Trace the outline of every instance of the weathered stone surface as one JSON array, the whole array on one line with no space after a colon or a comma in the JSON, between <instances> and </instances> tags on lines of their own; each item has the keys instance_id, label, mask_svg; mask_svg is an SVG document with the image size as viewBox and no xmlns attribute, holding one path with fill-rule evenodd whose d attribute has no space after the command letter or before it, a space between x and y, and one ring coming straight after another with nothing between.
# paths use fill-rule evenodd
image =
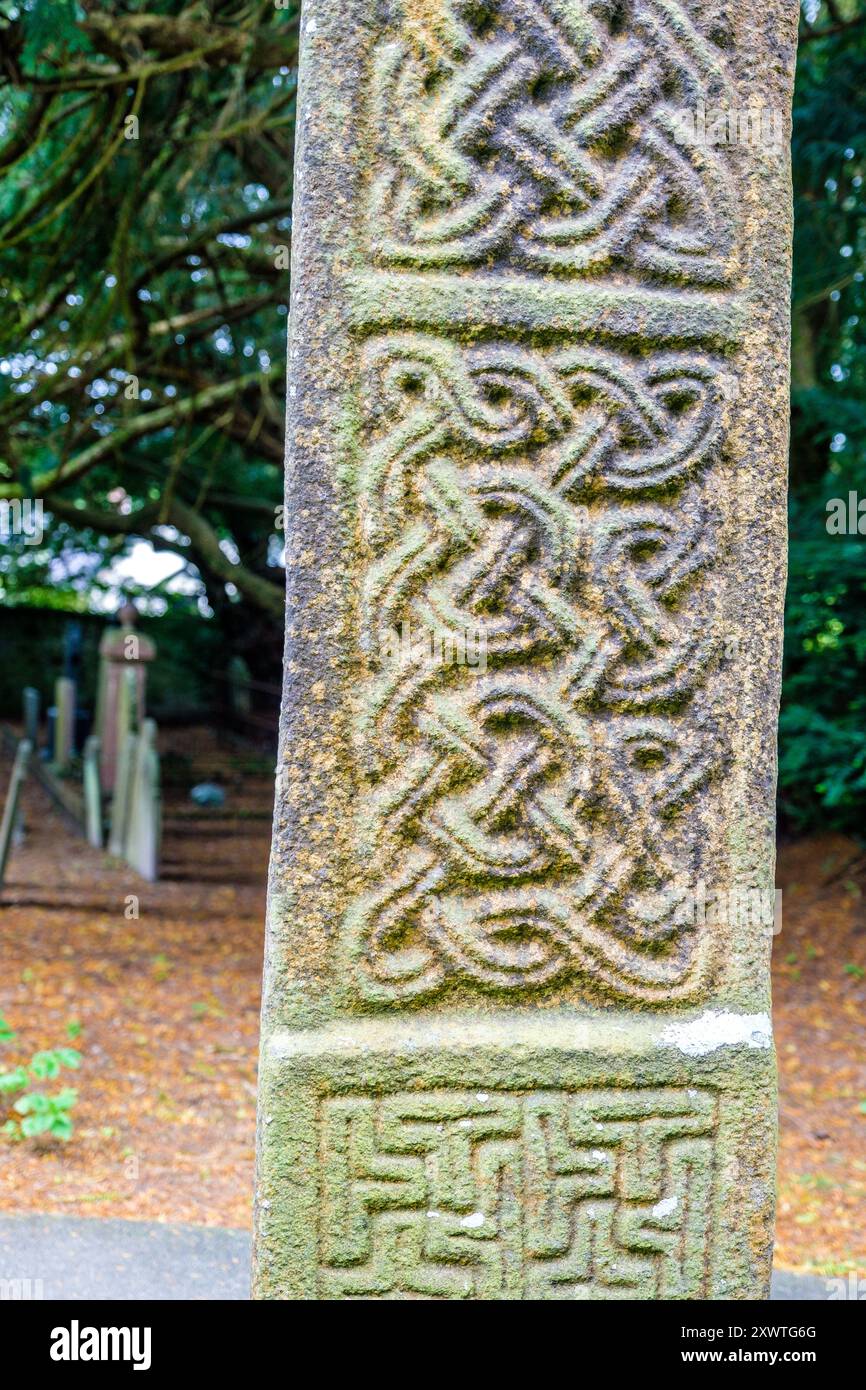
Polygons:
<instances>
[{"instance_id":1,"label":"weathered stone surface","mask_svg":"<svg viewBox=\"0 0 866 1390\"><path fill-rule=\"evenodd\" d=\"M304 8L289 360L286 671L269 910L262 1052L255 1286L258 1297L739 1298L766 1295L772 1238L774 1090L768 967L773 875L773 801L783 585L790 198L786 145L749 139L722 147L682 139L683 112L766 108L788 120L797 10L792 0L705 7L668 1L412 1L313 0Z\"/></svg>"},{"instance_id":2,"label":"weathered stone surface","mask_svg":"<svg viewBox=\"0 0 866 1390\"><path fill-rule=\"evenodd\" d=\"M100 738L96 735L90 735L86 740L83 755L83 783L87 839L93 847L102 849L104 841L102 794L99 770L100 748Z\"/></svg>"},{"instance_id":3,"label":"weathered stone surface","mask_svg":"<svg viewBox=\"0 0 866 1390\"><path fill-rule=\"evenodd\" d=\"M131 867L149 881L158 879L161 841L161 810L159 757L156 748L157 727L153 719L145 719L136 738L131 763L128 795L129 807L125 830L124 856Z\"/></svg>"},{"instance_id":4,"label":"weathered stone surface","mask_svg":"<svg viewBox=\"0 0 866 1390\"><path fill-rule=\"evenodd\" d=\"M4 881L9 854L14 840L15 831L18 821L21 792L27 773L30 758L33 751L33 745L26 739L20 741L17 748L0 824L0 888Z\"/></svg>"},{"instance_id":5,"label":"weathered stone surface","mask_svg":"<svg viewBox=\"0 0 866 1390\"><path fill-rule=\"evenodd\" d=\"M644 1298L733 1298L760 1286L768 1241L765 1178L774 1151L773 1064L765 1021L757 1017L744 1026L742 1048L712 1049L703 1057L686 1057L658 1016L619 1017L604 1023L568 1012L518 1010L502 1013L341 1022L319 1030L277 1032L270 1037L262 1101L263 1158L268 1206L260 1211L257 1255L259 1296L296 1297Z\"/></svg>"},{"instance_id":6,"label":"weathered stone surface","mask_svg":"<svg viewBox=\"0 0 866 1390\"><path fill-rule=\"evenodd\" d=\"M38 747L40 727L40 710L41 700L40 693L36 688L28 686L22 689L22 710L24 730L24 735L34 748Z\"/></svg>"},{"instance_id":7,"label":"weathered stone surface","mask_svg":"<svg viewBox=\"0 0 866 1390\"><path fill-rule=\"evenodd\" d=\"M68 677L58 677L55 683L55 696L56 718L54 730L54 764L61 772L67 768L75 751L75 730L77 695L75 681Z\"/></svg>"},{"instance_id":8,"label":"weathered stone surface","mask_svg":"<svg viewBox=\"0 0 866 1390\"><path fill-rule=\"evenodd\" d=\"M133 775L137 760L138 734L127 733L119 754L115 779L115 786L111 804L108 844L109 853L119 858L125 856L128 828L130 815Z\"/></svg>"},{"instance_id":9,"label":"weathered stone surface","mask_svg":"<svg viewBox=\"0 0 866 1390\"><path fill-rule=\"evenodd\" d=\"M101 756L100 772L103 791L113 792L118 773L118 766L128 733L140 727L145 717L147 666L156 656L155 644L135 629L137 613L133 605L125 605L119 613L120 627L107 629L100 643L100 667L96 726L101 742Z\"/></svg>"}]
</instances>

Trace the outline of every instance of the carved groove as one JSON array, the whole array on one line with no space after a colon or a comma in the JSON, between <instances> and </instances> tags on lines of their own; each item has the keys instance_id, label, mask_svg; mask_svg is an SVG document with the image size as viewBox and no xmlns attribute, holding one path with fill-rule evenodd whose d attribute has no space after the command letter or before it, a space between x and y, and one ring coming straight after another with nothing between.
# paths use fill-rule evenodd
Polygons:
<instances>
[{"instance_id":1,"label":"carved groove","mask_svg":"<svg viewBox=\"0 0 866 1390\"><path fill-rule=\"evenodd\" d=\"M321 1296L527 1299L705 1298L711 1232L716 1098L707 1090L629 1088L522 1093L453 1091L403 1092L378 1098L347 1096L325 1098L320 1113L322 1191L319 1280Z\"/></svg>"},{"instance_id":2,"label":"carved groove","mask_svg":"<svg viewBox=\"0 0 866 1390\"><path fill-rule=\"evenodd\" d=\"M499 0L485 10L452 0L429 12L408 2L373 54L368 76L380 171L368 190L368 253L372 265L406 272L406 323L413 323L413 287L444 269L516 295L521 273L527 297L555 277L605 275L631 341L607 346L551 322L546 343L524 343L492 321L455 334L447 295L432 331L373 331L373 315L359 343L364 426L357 492L357 543L362 584L357 613L356 753L362 793L358 824L359 860L374 867L341 927L348 974L367 1003L404 1004L429 998L453 982L496 991L534 991L576 974L629 1002L665 1003L706 998L714 964L708 932L683 914L681 900L700 873L702 805L729 755L705 688L718 651L718 590L705 580L721 549L710 478L723 464L728 403L737 385L731 366L715 350L719 288L735 289L737 267L732 176L715 150L682 149L671 140L673 111L687 102L731 95L721 51L674 0L582 4L573 0ZM622 285L668 286L661 317L689 285L689 345L656 346ZM382 658L406 630L458 646L468 632L485 634L486 670ZM705 339L699 339L701 288L708 295ZM527 320L545 330L545 297Z\"/></svg>"},{"instance_id":3,"label":"carved groove","mask_svg":"<svg viewBox=\"0 0 866 1390\"><path fill-rule=\"evenodd\" d=\"M480 15L477 4L445 0L434 18L407 2L397 34L377 47L371 80L371 124L381 167L370 191L367 222L371 254L378 263L435 268L487 265L566 275L597 273L622 266L639 279L723 286L736 274L735 197L725 166L711 152L683 148L675 140L677 111L707 97L727 103L732 95L721 50L702 35L684 7L672 0L644 0L624 6L605 0L582 5L571 0L497 0Z\"/></svg>"}]
</instances>

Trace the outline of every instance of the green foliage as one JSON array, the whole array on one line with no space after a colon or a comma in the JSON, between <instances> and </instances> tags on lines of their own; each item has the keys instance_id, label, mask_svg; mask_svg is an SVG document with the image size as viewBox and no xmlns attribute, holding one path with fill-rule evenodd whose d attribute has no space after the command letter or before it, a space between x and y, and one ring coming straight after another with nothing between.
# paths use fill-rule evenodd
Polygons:
<instances>
[{"instance_id":1,"label":"green foliage","mask_svg":"<svg viewBox=\"0 0 866 1390\"><path fill-rule=\"evenodd\" d=\"M183 584L128 590L152 614L180 601L220 627L228 647L242 651L260 678L275 679L281 657L283 585L275 512L282 499L283 405L298 11L251 0L170 0L144 4L115 0L85 5L69 0L0 0L0 489L0 498L43 497L47 519L43 543L6 546L0 556L0 596L6 602L31 603L94 607L118 582L109 575L143 537L174 561Z\"/></svg>"},{"instance_id":2,"label":"green foliage","mask_svg":"<svg viewBox=\"0 0 866 1390\"><path fill-rule=\"evenodd\" d=\"M834 499L866 498L866 313L864 204L866 168L866 11L859 0L819 7L803 23L795 92L793 142L795 217L793 311L790 543L784 678L780 731L779 805L784 825L793 830L836 828L856 832L863 829L866 798L866 534L829 534L827 505Z\"/></svg>"},{"instance_id":3,"label":"green foliage","mask_svg":"<svg viewBox=\"0 0 866 1390\"><path fill-rule=\"evenodd\" d=\"M25 40L22 51L23 60L33 72L40 71L43 64L43 55L50 54L63 57L78 52L88 52L90 44L78 25L78 20L83 17L83 8L74 0L24 0L20 7L23 12Z\"/></svg>"},{"instance_id":4,"label":"green foliage","mask_svg":"<svg viewBox=\"0 0 866 1390\"><path fill-rule=\"evenodd\" d=\"M71 1114L77 1099L77 1091L67 1087L48 1095L38 1087L42 1083L56 1080L64 1068L78 1069L82 1055L72 1047L62 1046L52 1049L35 1052L27 1063L20 1063L0 1073L0 1104L4 1098L8 1111L7 1118L0 1125L0 1133L14 1141L42 1136L68 1141L74 1130ZM0 1014L0 1044L11 1044L17 1036ZM67 1027L67 1032L72 1040L80 1034L80 1025L72 1021Z\"/></svg>"}]
</instances>

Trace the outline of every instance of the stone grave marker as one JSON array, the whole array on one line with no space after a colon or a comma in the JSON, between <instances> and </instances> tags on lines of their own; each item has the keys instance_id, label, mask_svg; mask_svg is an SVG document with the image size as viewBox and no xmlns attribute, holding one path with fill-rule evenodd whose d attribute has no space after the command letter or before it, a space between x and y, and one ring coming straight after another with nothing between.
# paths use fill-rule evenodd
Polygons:
<instances>
[{"instance_id":1,"label":"stone grave marker","mask_svg":"<svg viewBox=\"0 0 866 1390\"><path fill-rule=\"evenodd\" d=\"M107 628L100 644L100 666L96 725L101 741L101 777L103 790L110 793L114 788L120 754L129 729L139 727L145 717L147 669L156 656L156 645L136 629L137 612L133 605L127 603L119 612L119 626ZM131 715L125 708L126 701L132 701Z\"/></svg>"},{"instance_id":2,"label":"stone grave marker","mask_svg":"<svg viewBox=\"0 0 866 1390\"><path fill-rule=\"evenodd\" d=\"M138 742L138 735L128 732L121 748L116 771L114 790L111 803L108 845L109 853L118 858L124 858L127 840L127 830L130 813L133 772L136 763Z\"/></svg>"},{"instance_id":3,"label":"stone grave marker","mask_svg":"<svg viewBox=\"0 0 866 1390\"><path fill-rule=\"evenodd\" d=\"M4 881L10 850L12 846L19 815L19 809L22 786L26 777L29 760L32 752L32 744L27 740L23 740L18 743L0 825L0 888Z\"/></svg>"},{"instance_id":4,"label":"stone grave marker","mask_svg":"<svg viewBox=\"0 0 866 1390\"><path fill-rule=\"evenodd\" d=\"M242 656L235 654L229 662L227 671L228 681L230 706L233 714L242 719L250 715L252 706L251 697L251 672L248 664Z\"/></svg>"},{"instance_id":5,"label":"stone grave marker","mask_svg":"<svg viewBox=\"0 0 866 1390\"><path fill-rule=\"evenodd\" d=\"M92 846L102 849L104 841L104 834L102 804L102 791L99 772L100 740L97 735L90 735L86 740L83 755L83 781L87 839Z\"/></svg>"},{"instance_id":6,"label":"stone grave marker","mask_svg":"<svg viewBox=\"0 0 866 1390\"><path fill-rule=\"evenodd\" d=\"M61 676L55 681L55 699L56 715L54 729L54 765L60 772L67 769L75 751L76 685L74 680L69 677Z\"/></svg>"},{"instance_id":7,"label":"stone grave marker","mask_svg":"<svg viewBox=\"0 0 866 1390\"><path fill-rule=\"evenodd\" d=\"M34 749L39 747L40 713L41 698L39 690L33 687L27 686L22 689L22 713L25 738L31 743Z\"/></svg>"},{"instance_id":8,"label":"stone grave marker","mask_svg":"<svg viewBox=\"0 0 866 1390\"><path fill-rule=\"evenodd\" d=\"M774 787L784 579L791 197L787 146L798 7L794 0L736 0L722 11L672 0L626 0L618 6L571 0L494 0L478 9L456 0L307 0L302 13L290 332L286 519L287 651L269 901L260 1084L254 1287L257 1298L743 1299L767 1297L773 1234L775 1091L768 974L774 899ZM485 660L466 658L480 633Z\"/></svg>"},{"instance_id":9,"label":"stone grave marker","mask_svg":"<svg viewBox=\"0 0 866 1390\"><path fill-rule=\"evenodd\" d=\"M149 881L158 879L161 829L159 758L156 749L156 723L151 719L145 719L142 724L132 764L129 792L129 812L126 826L124 856L131 867Z\"/></svg>"}]
</instances>

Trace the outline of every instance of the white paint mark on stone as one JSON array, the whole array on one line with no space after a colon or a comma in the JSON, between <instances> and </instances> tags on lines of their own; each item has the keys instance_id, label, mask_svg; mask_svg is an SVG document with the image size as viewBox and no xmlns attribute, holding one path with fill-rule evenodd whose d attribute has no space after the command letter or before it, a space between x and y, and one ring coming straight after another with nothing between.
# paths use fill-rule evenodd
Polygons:
<instances>
[{"instance_id":1,"label":"white paint mark on stone","mask_svg":"<svg viewBox=\"0 0 866 1390\"><path fill-rule=\"evenodd\" d=\"M477 1094L477 1100L482 1103L489 1100L489 1093L481 1092Z\"/></svg>"},{"instance_id":2,"label":"white paint mark on stone","mask_svg":"<svg viewBox=\"0 0 866 1390\"><path fill-rule=\"evenodd\" d=\"M659 1039L659 1046L672 1046L689 1056L696 1057L709 1054L722 1047L743 1045L753 1048L769 1048L772 1043L772 1028L768 1014L739 1014L729 1011L719 1011L709 1010L697 1017L684 1022L671 1023L663 1031Z\"/></svg>"},{"instance_id":3,"label":"white paint mark on stone","mask_svg":"<svg viewBox=\"0 0 866 1390\"><path fill-rule=\"evenodd\" d=\"M479 1229L484 1223L485 1218L483 1212L475 1212L461 1219L461 1226L468 1229Z\"/></svg>"},{"instance_id":4,"label":"white paint mark on stone","mask_svg":"<svg viewBox=\"0 0 866 1390\"><path fill-rule=\"evenodd\" d=\"M678 1197L676 1195L660 1200L652 1209L652 1215L657 1218L661 1217L665 1217L673 1213L676 1209L678 1205Z\"/></svg>"}]
</instances>

